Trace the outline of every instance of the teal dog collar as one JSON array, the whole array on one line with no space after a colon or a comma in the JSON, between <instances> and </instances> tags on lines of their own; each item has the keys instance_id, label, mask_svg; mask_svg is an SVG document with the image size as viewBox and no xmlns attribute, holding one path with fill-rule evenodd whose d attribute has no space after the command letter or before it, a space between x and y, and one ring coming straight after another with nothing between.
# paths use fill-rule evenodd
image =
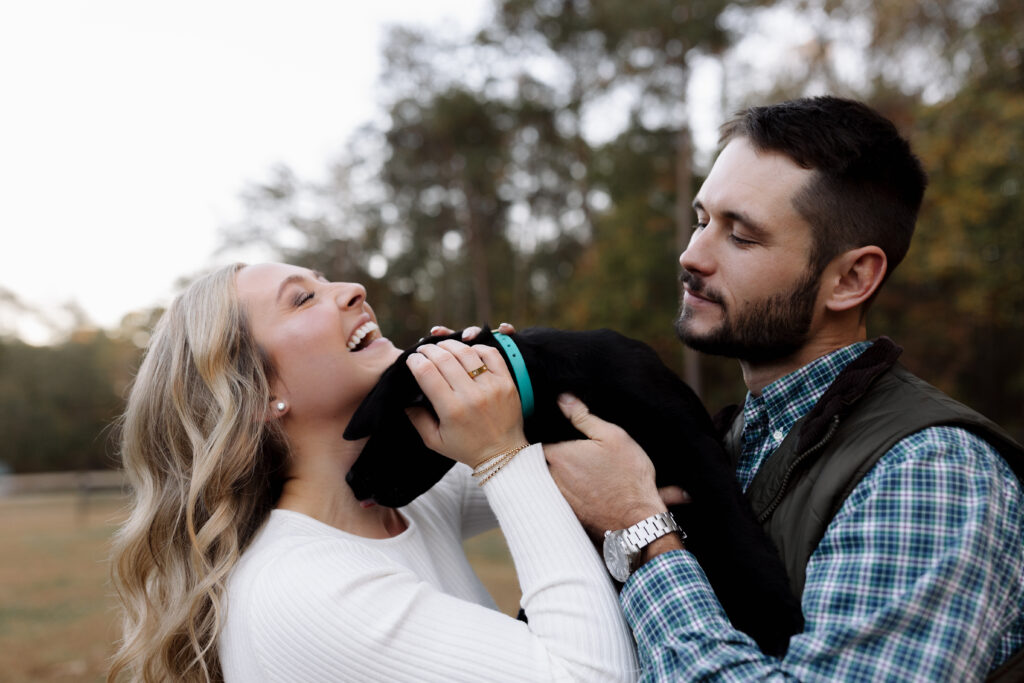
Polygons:
<instances>
[{"instance_id":1,"label":"teal dog collar","mask_svg":"<svg viewBox=\"0 0 1024 683\"><path fill-rule=\"evenodd\" d=\"M502 346L509 360L519 392L524 418L530 417L534 411L534 396L530 377L519 349L511 337L498 332L493 332L493 336Z\"/></svg>"}]
</instances>

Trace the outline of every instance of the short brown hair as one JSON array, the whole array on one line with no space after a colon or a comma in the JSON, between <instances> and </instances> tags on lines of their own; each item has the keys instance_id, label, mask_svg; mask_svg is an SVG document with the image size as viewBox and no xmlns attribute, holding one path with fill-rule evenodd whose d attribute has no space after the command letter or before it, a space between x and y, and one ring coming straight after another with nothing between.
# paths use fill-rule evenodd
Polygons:
<instances>
[{"instance_id":1,"label":"short brown hair","mask_svg":"<svg viewBox=\"0 0 1024 683\"><path fill-rule=\"evenodd\" d=\"M893 123L863 103L834 97L813 97L745 109L728 121L720 128L720 141L723 145L737 137L746 137L757 150L782 153L802 167L816 172L794 199L794 207L812 226L811 268L817 276L833 258L844 251L866 245L876 245L885 252L888 264L886 279L903 259L909 247L927 181L922 165Z\"/></svg>"}]
</instances>

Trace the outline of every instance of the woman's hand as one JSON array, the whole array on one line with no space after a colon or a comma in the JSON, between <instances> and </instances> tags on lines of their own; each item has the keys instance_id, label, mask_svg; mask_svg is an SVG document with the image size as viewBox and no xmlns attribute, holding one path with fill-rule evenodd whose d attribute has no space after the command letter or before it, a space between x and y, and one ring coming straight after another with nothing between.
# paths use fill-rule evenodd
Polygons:
<instances>
[{"instance_id":1,"label":"woman's hand","mask_svg":"<svg viewBox=\"0 0 1024 683\"><path fill-rule=\"evenodd\" d=\"M479 326L472 326L465 328L462 332L462 338L463 342L468 342L476 338L482 330ZM435 336L452 334L455 331L445 326L438 325L432 327L429 332L430 336ZM497 331L504 334L509 335L515 333L515 327L511 324L503 322L499 324Z\"/></svg>"},{"instance_id":2,"label":"woman's hand","mask_svg":"<svg viewBox=\"0 0 1024 683\"><path fill-rule=\"evenodd\" d=\"M424 408L412 408L407 411L413 424L428 447L448 457L473 467L502 452L527 443L523 430L523 420L518 392L498 349L482 345L469 346L453 340L444 340L437 344L425 344L407 358L407 365L439 417L435 418Z\"/></svg>"}]
</instances>

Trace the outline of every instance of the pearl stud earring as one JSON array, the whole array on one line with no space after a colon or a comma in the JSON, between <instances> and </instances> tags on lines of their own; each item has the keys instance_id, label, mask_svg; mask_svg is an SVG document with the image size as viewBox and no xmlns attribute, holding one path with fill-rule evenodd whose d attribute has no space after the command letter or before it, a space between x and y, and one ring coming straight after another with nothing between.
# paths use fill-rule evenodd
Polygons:
<instances>
[{"instance_id":1,"label":"pearl stud earring","mask_svg":"<svg viewBox=\"0 0 1024 683\"><path fill-rule=\"evenodd\" d=\"M284 411L286 406L286 405L283 401L279 401L276 405L277 410L280 411Z\"/></svg>"}]
</instances>

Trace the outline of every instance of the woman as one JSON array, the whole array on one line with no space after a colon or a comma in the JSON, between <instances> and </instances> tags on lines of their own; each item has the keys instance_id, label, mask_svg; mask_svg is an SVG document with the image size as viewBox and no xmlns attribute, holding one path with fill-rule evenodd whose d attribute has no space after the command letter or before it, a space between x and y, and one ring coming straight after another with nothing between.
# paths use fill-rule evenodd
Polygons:
<instances>
[{"instance_id":1,"label":"woman","mask_svg":"<svg viewBox=\"0 0 1024 683\"><path fill-rule=\"evenodd\" d=\"M136 497L132 514L115 541L115 583L125 607L124 637L109 678L126 673L139 680L503 680L628 679L636 676L632 641L602 563L548 474L541 445L526 446L515 386L495 349L445 342L409 356L410 367L440 417L411 411L412 421L430 447L462 463L426 494L401 510L359 503L344 480L362 445L339 437L357 406L400 353L379 331L360 284L331 283L312 271L280 263L224 268L195 283L173 303L158 324L130 394L123 422L122 454ZM494 525L500 522L518 572L529 624L499 613L462 553L461 540Z\"/></svg>"}]
</instances>

